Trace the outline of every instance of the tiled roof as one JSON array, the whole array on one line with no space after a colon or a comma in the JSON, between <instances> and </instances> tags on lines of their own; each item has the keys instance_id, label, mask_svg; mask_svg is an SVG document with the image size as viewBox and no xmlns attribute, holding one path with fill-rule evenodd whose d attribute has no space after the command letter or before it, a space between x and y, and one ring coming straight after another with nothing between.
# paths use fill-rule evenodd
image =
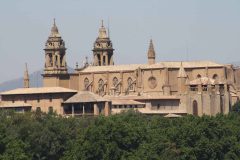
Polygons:
<instances>
[{"instance_id":1,"label":"tiled roof","mask_svg":"<svg viewBox=\"0 0 240 160\"><path fill-rule=\"evenodd\" d=\"M112 105L145 105L145 103L137 102L139 101L129 100L112 100Z\"/></svg>"},{"instance_id":2,"label":"tiled roof","mask_svg":"<svg viewBox=\"0 0 240 160\"><path fill-rule=\"evenodd\" d=\"M89 91L79 91L78 93L74 95L64 102L65 103L79 103L94 102L100 102L109 101L105 99L96 94L93 93Z\"/></svg>"},{"instance_id":3,"label":"tiled roof","mask_svg":"<svg viewBox=\"0 0 240 160\"><path fill-rule=\"evenodd\" d=\"M38 88L20 88L16 89L3 92L0 93L0 95L12 95L19 94L17 95L22 94L36 94L53 93L75 93L78 91L74 90L61 87L40 87Z\"/></svg>"},{"instance_id":4,"label":"tiled roof","mask_svg":"<svg viewBox=\"0 0 240 160\"><path fill-rule=\"evenodd\" d=\"M183 69L184 68L193 68L212 67L222 67L225 65L220 64L210 61L187 61L183 62L179 61L170 61L168 62L161 62L150 65L148 64L136 64L118 65L100 66L90 66L80 71L80 73L97 72L113 72L126 71L130 71L135 70L139 68L144 69L165 68L180 68L182 62Z\"/></svg>"}]
</instances>

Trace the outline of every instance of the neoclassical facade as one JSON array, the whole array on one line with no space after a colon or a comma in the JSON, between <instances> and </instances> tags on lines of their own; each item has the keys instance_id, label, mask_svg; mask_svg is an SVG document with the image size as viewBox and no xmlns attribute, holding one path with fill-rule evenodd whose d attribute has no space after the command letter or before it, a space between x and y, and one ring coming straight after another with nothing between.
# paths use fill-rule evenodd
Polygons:
<instances>
[{"instance_id":1,"label":"neoclassical facade","mask_svg":"<svg viewBox=\"0 0 240 160\"><path fill-rule=\"evenodd\" d=\"M56 87L66 88L79 92L64 100L59 107L63 108L59 114L70 114L74 116L76 109L80 115L89 109L96 115L103 113L106 115L119 113L123 111L131 108L145 114L157 114L170 117L192 114L200 116L204 114L209 115L215 115L219 113L227 114L231 110L231 106L239 99L240 93L240 69L230 65L221 64L210 61L160 62L155 61L156 54L154 48L153 41L150 39L149 48L146 57L146 64L140 64L118 65L114 64L114 49L110 38L102 22L99 33L94 43L92 51L93 62L90 63L86 62L84 66L79 69L77 66L74 73L68 73L66 57L69 55L66 52L65 44L54 21L52 29L45 46L45 65L43 76L43 83L45 88ZM29 80L26 74L26 87Z\"/></svg>"}]
</instances>

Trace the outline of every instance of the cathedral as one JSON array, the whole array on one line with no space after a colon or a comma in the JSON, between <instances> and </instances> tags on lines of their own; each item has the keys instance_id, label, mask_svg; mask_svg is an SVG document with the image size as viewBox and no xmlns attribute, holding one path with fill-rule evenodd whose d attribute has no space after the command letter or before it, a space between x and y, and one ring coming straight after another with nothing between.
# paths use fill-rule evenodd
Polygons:
<instances>
[{"instance_id":1,"label":"cathedral","mask_svg":"<svg viewBox=\"0 0 240 160\"><path fill-rule=\"evenodd\" d=\"M178 117L188 114L192 114L197 116L208 115L215 115L219 113L227 114L231 109L232 105L239 100L240 92L240 69L231 65L221 64L210 61L184 61L156 62L155 58L157 54L154 49L154 44L150 39L148 51L146 54L146 64L139 64L117 65L114 62L114 49L110 38L103 23L100 27L98 34L93 46L92 53L93 62L86 61L82 67L76 66L74 73L69 73L67 67L67 54L64 41L61 36L54 20L51 32L45 44L45 57L43 79L43 87L37 88L29 88L29 77L27 71L27 66L24 76L24 88L17 89L0 93L2 98L0 103L0 107L5 109L12 108L22 111L35 110L40 110L44 112L54 111L59 114L67 116L98 115L102 114L105 115L116 114L126 110L133 109L145 114L153 115L156 114L168 117Z\"/></svg>"}]
</instances>

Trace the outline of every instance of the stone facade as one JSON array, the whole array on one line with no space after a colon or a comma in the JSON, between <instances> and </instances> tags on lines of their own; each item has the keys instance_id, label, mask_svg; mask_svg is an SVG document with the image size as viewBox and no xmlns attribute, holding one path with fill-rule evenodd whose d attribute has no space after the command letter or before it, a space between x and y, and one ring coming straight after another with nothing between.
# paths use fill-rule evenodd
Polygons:
<instances>
[{"instance_id":1,"label":"stone facade","mask_svg":"<svg viewBox=\"0 0 240 160\"><path fill-rule=\"evenodd\" d=\"M127 108L133 108L137 109L141 112L148 114L163 114L172 113L179 114L214 115L218 113L228 113L232 104L236 102L239 97L240 75L240 70L230 65L224 65L209 61L170 62L155 62L155 53L152 40L150 41L149 48L147 55L148 60L147 64L114 65L113 60L113 50L111 41L107 34L103 24L99 30L99 35L94 44L93 53L93 64L81 68L77 68L75 73L67 74L67 78L63 78L61 74L48 77L44 74L44 86L59 86L78 90L80 91L85 90L90 91L103 97L107 98L112 101L112 113L116 113ZM122 101L122 105L115 105L114 101ZM138 103L145 105L138 105Z\"/></svg>"},{"instance_id":2,"label":"stone facade","mask_svg":"<svg viewBox=\"0 0 240 160\"><path fill-rule=\"evenodd\" d=\"M104 115L119 113L130 108L137 110L142 113L147 114L159 114L168 117L174 115L176 116L188 114L200 115L215 115L219 113L227 114L235 102L239 99L240 93L240 68L236 68L232 65L219 64L211 61L164 62L155 62L155 58L156 54L154 48L152 39L150 42L147 54L147 64L115 65L113 61L113 50L112 43L103 24L99 30L99 34L93 46L93 63L87 63L81 68L76 68L74 73L68 73L66 62L65 46L54 21L52 30L45 47L45 68L43 76L43 81L44 87L61 87L79 91L87 91L105 99L104 105L106 110ZM79 113L83 113L86 108L82 107L87 103L89 107L93 109L94 115L98 115L101 104L89 101L81 101L85 97L78 96L79 99L69 104L65 104L71 112L80 107ZM65 102L61 101L63 107Z\"/></svg>"}]
</instances>

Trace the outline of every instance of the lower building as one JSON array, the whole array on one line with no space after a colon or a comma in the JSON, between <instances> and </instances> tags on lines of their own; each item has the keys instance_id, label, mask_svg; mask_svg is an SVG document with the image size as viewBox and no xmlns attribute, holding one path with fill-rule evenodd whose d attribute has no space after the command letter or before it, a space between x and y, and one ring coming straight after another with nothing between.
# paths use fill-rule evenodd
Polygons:
<instances>
[{"instance_id":1,"label":"lower building","mask_svg":"<svg viewBox=\"0 0 240 160\"><path fill-rule=\"evenodd\" d=\"M39 88L21 88L4 92L1 93L0 109L9 110L15 110L16 112L37 111L41 111L46 113L50 112L54 112L60 115L71 116L84 116L82 115L90 116L102 114L106 116L110 114L111 102L99 96L87 91L79 92L78 91L60 87L41 87Z\"/></svg>"}]
</instances>

